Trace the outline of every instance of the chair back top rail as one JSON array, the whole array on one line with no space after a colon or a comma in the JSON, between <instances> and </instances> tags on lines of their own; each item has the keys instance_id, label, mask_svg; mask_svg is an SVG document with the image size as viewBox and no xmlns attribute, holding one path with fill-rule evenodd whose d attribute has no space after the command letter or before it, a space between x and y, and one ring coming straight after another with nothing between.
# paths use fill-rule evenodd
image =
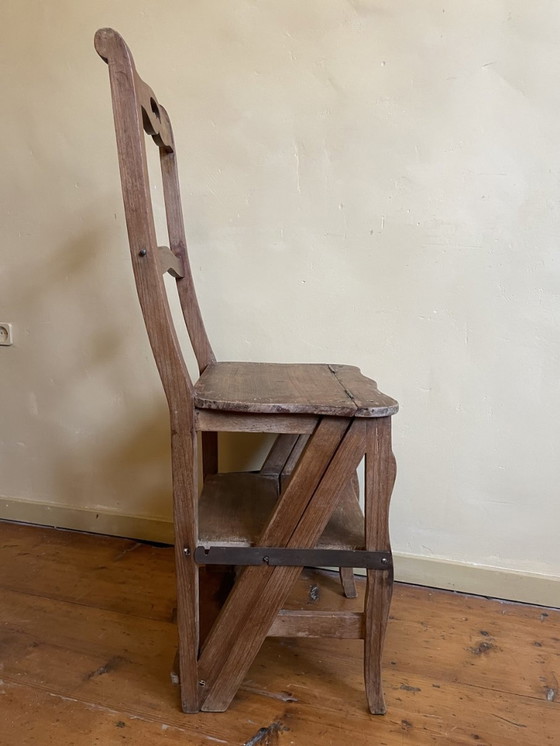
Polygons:
<instances>
[{"instance_id":1,"label":"chair back top rail","mask_svg":"<svg viewBox=\"0 0 560 746\"><path fill-rule=\"evenodd\" d=\"M162 276L167 270L175 278L183 315L200 373L215 359L204 325L197 298L188 258L173 134L168 114L152 90L138 75L131 52L121 36L114 29L104 28L95 34L95 50L108 65L122 189L128 235L137 290L148 334L156 362L171 410L185 403L185 395L192 401L192 385L177 337ZM157 242L149 180L144 132L152 137L159 150L166 218L170 248L157 246Z\"/></svg>"}]
</instances>

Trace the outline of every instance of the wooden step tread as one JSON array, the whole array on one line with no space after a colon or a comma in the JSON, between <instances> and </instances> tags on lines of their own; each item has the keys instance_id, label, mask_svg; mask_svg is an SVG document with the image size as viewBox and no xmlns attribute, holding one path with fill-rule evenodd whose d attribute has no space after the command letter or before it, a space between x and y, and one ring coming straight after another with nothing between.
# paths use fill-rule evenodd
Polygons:
<instances>
[{"instance_id":1,"label":"wooden step tread","mask_svg":"<svg viewBox=\"0 0 560 746\"><path fill-rule=\"evenodd\" d=\"M199 540L202 545L231 546L250 546L255 545L273 510L278 497L277 481L274 477L245 472L213 475L207 478L199 503ZM317 546L326 549L364 549L364 524L362 512L357 499L344 499L342 497ZM350 483L347 490L352 490Z\"/></svg>"}]
</instances>

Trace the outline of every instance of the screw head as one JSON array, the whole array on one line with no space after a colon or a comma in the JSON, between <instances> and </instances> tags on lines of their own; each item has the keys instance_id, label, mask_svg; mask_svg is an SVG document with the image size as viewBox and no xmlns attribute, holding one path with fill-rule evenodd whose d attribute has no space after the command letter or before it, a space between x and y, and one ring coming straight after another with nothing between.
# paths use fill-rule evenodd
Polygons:
<instances>
[{"instance_id":1,"label":"screw head","mask_svg":"<svg viewBox=\"0 0 560 746\"><path fill-rule=\"evenodd\" d=\"M190 556L191 553L189 548L187 547L185 547L183 551L186 556Z\"/></svg>"},{"instance_id":2,"label":"screw head","mask_svg":"<svg viewBox=\"0 0 560 746\"><path fill-rule=\"evenodd\" d=\"M145 249L143 249L139 251L138 255L141 257L143 257L147 255L147 250Z\"/></svg>"},{"instance_id":3,"label":"screw head","mask_svg":"<svg viewBox=\"0 0 560 746\"><path fill-rule=\"evenodd\" d=\"M269 556L263 556L263 558L262 558L264 563L268 564L269 562Z\"/></svg>"}]
</instances>

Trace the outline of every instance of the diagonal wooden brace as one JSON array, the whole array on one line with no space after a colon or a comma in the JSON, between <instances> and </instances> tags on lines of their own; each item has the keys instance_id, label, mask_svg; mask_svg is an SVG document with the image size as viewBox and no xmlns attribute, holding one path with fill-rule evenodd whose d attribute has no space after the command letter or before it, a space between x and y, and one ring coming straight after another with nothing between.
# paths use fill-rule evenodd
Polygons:
<instances>
[{"instance_id":1,"label":"diagonal wooden brace","mask_svg":"<svg viewBox=\"0 0 560 746\"><path fill-rule=\"evenodd\" d=\"M331 418L320 421L302 456L289 485L282 493L267 527L258 541L259 546L286 545L310 497L317 487L329 462L336 451L348 427L348 419ZM264 568L248 568L241 573L232 591L229 595L204 645L200 658L201 680L208 681L218 675L221 665L231 646L241 632L245 619L246 610L257 604L259 594L271 571Z\"/></svg>"},{"instance_id":2,"label":"diagonal wooden brace","mask_svg":"<svg viewBox=\"0 0 560 746\"><path fill-rule=\"evenodd\" d=\"M229 705L266 637L271 626L300 572L302 567L275 567L266 566L245 568L227 600L202 652L199 663L202 711L224 711ZM335 508L341 491L352 476L365 452L365 421L356 419L327 418L322 420L309 442L289 484L279 501L272 517L258 545L306 549L315 546ZM306 486L303 480L311 467L319 477ZM330 446L325 448L325 436Z\"/></svg>"}]
</instances>

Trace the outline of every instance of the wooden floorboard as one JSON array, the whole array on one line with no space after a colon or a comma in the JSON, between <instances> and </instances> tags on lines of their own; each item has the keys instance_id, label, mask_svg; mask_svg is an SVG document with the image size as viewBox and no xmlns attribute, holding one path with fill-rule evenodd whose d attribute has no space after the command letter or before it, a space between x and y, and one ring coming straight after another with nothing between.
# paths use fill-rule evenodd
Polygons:
<instances>
[{"instance_id":1,"label":"wooden floorboard","mask_svg":"<svg viewBox=\"0 0 560 746\"><path fill-rule=\"evenodd\" d=\"M169 677L175 650L173 550L132 541L0 522L0 746L119 744L198 744L334 746L350 743L359 746L486 744L493 746L560 744L560 611L397 584L386 643L384 677L388 714L382 718L367 714L362 678L362 642L353 640L268 639L228 712L221 714L184 715L180 710L178 690ZM317 599L316 574L306 573L291 600L291 608L347 608L359 610L363 601L363 586L356 602L343 599L336 576L322 573L323 586Z\"/></svg>"}]
</instances>

